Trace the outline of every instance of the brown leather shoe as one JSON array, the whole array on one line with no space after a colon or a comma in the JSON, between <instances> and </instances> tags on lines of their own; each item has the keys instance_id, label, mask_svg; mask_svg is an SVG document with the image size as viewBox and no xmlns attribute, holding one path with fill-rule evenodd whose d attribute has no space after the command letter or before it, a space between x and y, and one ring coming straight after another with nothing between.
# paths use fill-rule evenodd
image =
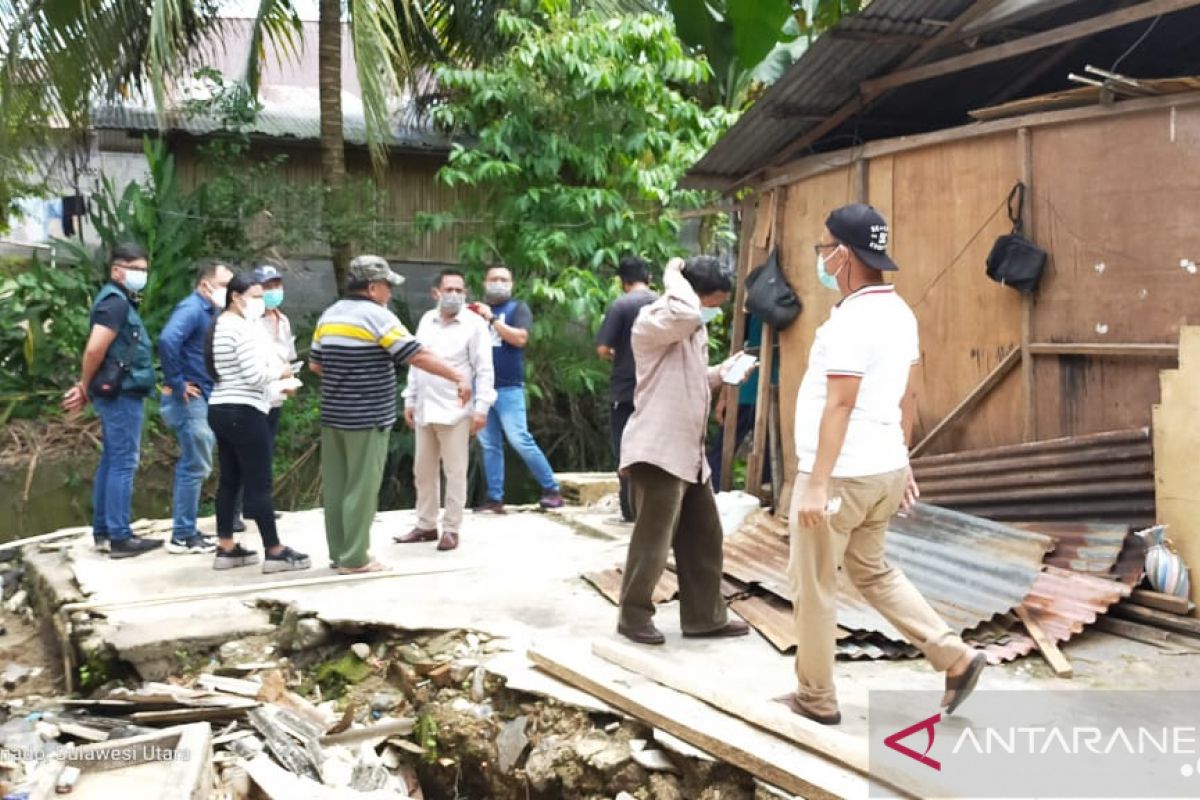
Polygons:
<instances>
[{"instance_id":1,"label":"brown leather shoe","mask_svg":"<svg viewBox=\"0 0 1200 800\"><path fill-rule=\"evenodd\" d=\"M419 527L414 527L408 534L401 536L393 536L394 542L403 544L435 541L439 538L437 529L423 529Z\"/></svg>"},{"instance_id":2,"label":"brown leather shoe","mask_svg":"<svg viewBox=\"0 0 1200 800\"><path fill-rule=\"evenodd\" d=\"M437 550L442 551L448 551L456 549L458 545L458 534L453 531L445 531L437 546Z\"/></svg>"},{"instance_id":3,"label":"brown leather shoe","mask_svg":"<svg viewBox=\"0 0 1200 800\"><path fill-rule=\"evenodd\" d=\"M800 705L794 693L779 697L774 700L784 705L793 713L807 718L824 725L838 725L841 721L841 716L840 711L830 715L823 715L814 713L807 710Z\"/></svg>"},{"instance_id":4,"label":"brown leather shoe","mask_svg":"<svg viewBox=\"0 0 1200 800\"><path fill-rule=\"evenodd\" d=\"M661 645L665 643L665 636L656 627L651 624L636 628L624 626L619 624L617 629L618 633L635 642L640 644L651 645Z\"/></svg>"},{"instance_id":5,"label":"brown leather shoe","mask_svg":"<svg viewBox=\"0 0 1200 800\"><path fill-rule=\"evenodd\" d=\"M503 515L507 513L502 502L489 501L475 509L475 513L487 513L499 515Z\"/></svg>"},{"instance_id":6,"label":"brown leather shoe","mask_svg":"<svg viewBox=\"0 0 1200 800\"><path fill-rule=\"evenodd\" d=\"M730 620L722 627L712 631L699 633L694 633L684 632L683 636L687 638L728 638L744 636L748 635L750 630L748 624L740 620Z\"/></svg>"}]
</instances>

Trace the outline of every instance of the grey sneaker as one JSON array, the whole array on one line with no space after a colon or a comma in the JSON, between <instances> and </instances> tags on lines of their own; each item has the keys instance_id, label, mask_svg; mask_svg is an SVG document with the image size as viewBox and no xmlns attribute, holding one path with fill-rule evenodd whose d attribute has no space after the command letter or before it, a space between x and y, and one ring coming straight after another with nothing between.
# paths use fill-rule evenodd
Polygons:
<instances>
[{"instance_id":1,"label":"grey sneaker","mask_svg":"<svg viewBox=\"0 0 1200 800\"><path fill-rule=\"evenodd\" d=\"M110 542L109 559L115 559L132 558L163 546L163 541L159 539L146 539L134 536L121 540L114 540Z\"/></svg>"},{"instance_id":2,"label":"grey sneaker","mask_svg":"<svg viewBox=\"0 0 1200 800\"><path fill-rule=\"evenodd\" d=\"M245 548L239 543L229 550L217 549L213 566L214 570L223 570L252 565L259 562L259 556L256 551Z\"/></svg>"},{"instance_id":3,"label":"grey sneaker","mask_svg":"<svg viewBox=\"0 0 1200 800\"><path fill-rule=\"evenodd\" d=\"M286 546L278 553L273 555L268 552L264 558L262 573L269 573L304 570L311 567L311 562L308 555L295 551Z\"/></svg>"},{"instance_id":4,"label":"grey sneaker","mask_svg":"<svg viewBox=\"0 0 1200 800\"><path fill-rule=\"evenodd\" d=\"M172 538L165 547L170 554L200 554L211 553L216 550L216 543L209 539L197 533L185 539L179 540Z\"/></svg>"},{"instance_id":5,"label":"grey sneaker","mask_svg":"<svg viewBox=\"0 0 1200 800\"><path fill-rule=\"evenodd\" d=\"M111 550L111 540L106 534L94 535L93 536L93 546L96 551L102 553L109 553Z\"/></svg>"}]
</instances>

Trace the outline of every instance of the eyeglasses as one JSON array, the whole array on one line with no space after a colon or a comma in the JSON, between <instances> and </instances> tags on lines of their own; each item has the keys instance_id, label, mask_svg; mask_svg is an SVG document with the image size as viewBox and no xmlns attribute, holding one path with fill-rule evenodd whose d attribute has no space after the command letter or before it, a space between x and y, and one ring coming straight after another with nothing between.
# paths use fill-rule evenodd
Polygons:
<instances>
[{"instance_id":1,"label":"eyeglasses","mask_svg":"<svg viewBox=\"0 0 1200 800\"><path fill-rule=\"evenodd\" d=\"M833 242L831 243L818 243L813 245L814 255L820 256L822 250L836 248L842 245L840 242Z\"/></svg>"}]
</instances>

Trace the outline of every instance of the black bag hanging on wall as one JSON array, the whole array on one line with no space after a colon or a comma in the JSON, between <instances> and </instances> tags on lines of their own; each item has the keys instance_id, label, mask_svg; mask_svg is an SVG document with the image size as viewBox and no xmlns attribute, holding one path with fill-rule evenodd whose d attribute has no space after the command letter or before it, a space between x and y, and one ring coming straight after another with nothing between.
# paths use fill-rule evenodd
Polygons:
<instances>
[{"instance_id":1,"label":"black bag hanging on wall","mask_svg":"<svg viewBox=\"0 0 1200 800\"><path fill-rule=\"evenodd\" d=\"M1023 294L1031 294L1036 290L1047 260L1047 253L1024 236L1022 213L1024 207L1025 185L1019 181L1013 188L1008 198L1008 214L1013 226L1012 233L998 237L987 259L987 275L994 281L1011 287Z\"/></svg>"},{"instance_id":2,"label":"black bag hanging on wall","mask_svg":"<svg viewBox=\"0 0 1200 800\"><path fill-rule=\"evenodd\" d=\"M746 310L776 330L783 330L793 322L802 310L802 303L786 280L778 260L778 248L774 248L764 263L752 271L746 279Z\"/></svg>"}]
</instances>

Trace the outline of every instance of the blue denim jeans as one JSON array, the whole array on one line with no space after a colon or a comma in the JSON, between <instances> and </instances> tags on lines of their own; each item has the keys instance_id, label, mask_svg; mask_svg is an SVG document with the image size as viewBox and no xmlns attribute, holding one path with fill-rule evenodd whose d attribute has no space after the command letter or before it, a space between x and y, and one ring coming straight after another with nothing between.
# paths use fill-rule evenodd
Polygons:
<instances>
[{"instance_id":1,"label":"blue denim jeans","mask_svg":"<svg viewBox=\"0 0 1200 800\"><path fill-rule=\"evenodd\" d=\"M173 529L172 538L182 542L196 533L196 519L203 484L212 471L215 437L207 422L208 406L205 397L193 398L186 402L174 394L161 396L160 411L164 422L173 430L179 446L179 458L176 465L172 501Z\"/></svg>"},{"instance_id":2,"label":"blue denim jeans","mask_svg":"<svg viewBox=\"0 0 1200 800\"><path fill-rule=\"evenodd\" d=\"M487 497L490 502L503 502L505 471L504 439L508 442L522 459L544 493L558 492L559 488L548 460L528 430L525 391L523 387L502 387L497 390L497 400L489 413L486 425L479 435L487 483Z\"/></svg>"},{"instance_id":3,"label":"blue denim jeans","mask_svg":"<svg viewBox=\"0 0 1200 800\"><path fill-rule=\"evenodd\" d=\"M144 397L122 394L112 398L94 397L93 404L100 418L102 427L102 454L95 474L93 490L93 535L117 541L128 539L132 535L131 524L133 484L139 460L140 444L144 414Z\"/></svg>"}]
</instances>

